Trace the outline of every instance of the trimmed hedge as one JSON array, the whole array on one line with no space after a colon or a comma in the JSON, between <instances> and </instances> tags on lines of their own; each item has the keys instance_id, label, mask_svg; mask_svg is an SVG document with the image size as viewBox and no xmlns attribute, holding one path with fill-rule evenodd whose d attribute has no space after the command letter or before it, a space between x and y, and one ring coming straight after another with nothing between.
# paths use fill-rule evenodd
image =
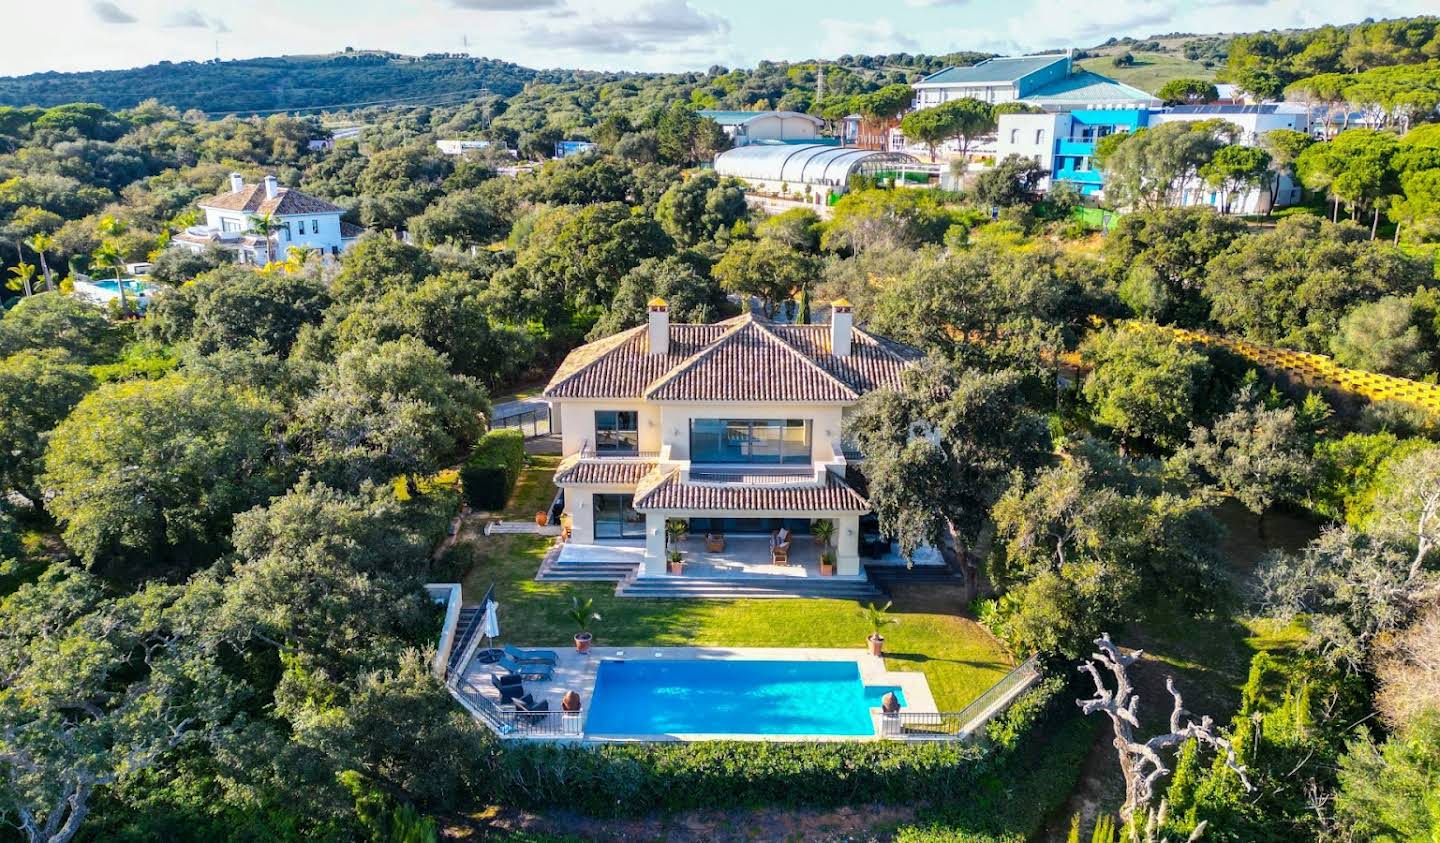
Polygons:
<instances>
[{"instance_id":1,"label":"trimmed hedge","mask_svg":"<svg viewBox=\"0 0 1440 843\"><path fill-rule=\"evenodd\" d=\"M561 807L593 816L616 817L717 807L822 806L945 799L967 791L987 764L987 750L968 744L941 742L909 744L892 742L778 743L729 741L573 746L534 742L507 742L502 750L499 768L499 790L506 802L524 808Z\"/></svg>"},{"instance_id":2,"label":"trimmed hedge","mask_svg":"<svg viewBox=\"0 0 1440 843\"><path fill-rule=\"evenodd\" d=\"M1069 714L1069 689L1059 680L1040 682L991 724L992 745L952 742L907 743L886 741L803 743L777 743L730 741L576 746L524 741L503 742L497 761L498 790L506 804L529 809L556 807L600 817L616 817L717 807L829 807L842 805L931 803L940 806L985 787L1003 786L1016 767L1034 764L1034 755L1043 755L1059 711Z\"/></svg>"},{"instance_id":3,"label":"trimmed hedge","mask_svg":"<svg viewBox=\"0 0 1440 843\"><path fill-rule=\"evenodd\" d=\"M467 503L475 510L496 511L504 508L525 464L524 436L518 429L501 429L488 431L476 445L460 472L461 483Z\"/></svg>"}]
</instances>

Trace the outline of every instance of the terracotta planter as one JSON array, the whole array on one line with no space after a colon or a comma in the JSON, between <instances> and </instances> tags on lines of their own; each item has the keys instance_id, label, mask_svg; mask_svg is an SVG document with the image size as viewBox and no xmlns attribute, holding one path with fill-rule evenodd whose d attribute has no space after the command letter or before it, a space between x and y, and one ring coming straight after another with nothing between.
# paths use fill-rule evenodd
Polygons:
<instances>
[{"instance_id":1,"label":"terracotta planter","mask_svg":"<svg viewBox=\"0 0 1440 843\"><path fill-rule=\"evenodd\" d=\"M835 565L821 562L819 566L819 571L821 576L835 576Z\"/></svg>"},{"instance_id":2,"label":"terracotta planter","mask_svg":"<svg viewBox=\"0 0 1440 843\"><path fill-rule=\"evenodd\" d=\"M683 575L685 562L667 562L667 568L668 574L676 576Z\"/></svg>"},{"instance_id":3,"label":"terracotta planter","mask_svg":"<svg viewBox=\"0 0 1440 843\"><path fill-rule=\"evenodd\" d=\"M581 698L577 692L572 690L566 692L563 696L561 702L561 710L567 713L577 713L581 711Z\"/></svg>"},{"instance_id":4,"label":"terracotta planter","mask_svg":"<svg viewBox=\"0 0 1440 843\"><path fill-rule=\"evenodd\" d=\"M588 653L593 639L593 634L586 632L579 633L574 636L574 640L577 652L582 653Z\"/></svg>"},{"instance_id":5,"label":"terracotta planter","mask_svg":"<svg viewBox=\"0 0 1440 843\"><path fill-rule=\"evenodd\" d=\"M869 646L869 651L871 655L879 657L883 655L884 636L872 635L867 638Z\"/></svg>"},{"instance_id":6,"label":"terracotta planter","mask_svg":"<svg viewBox=\"0 0 1440 843\"><path fill-rule=\"evenodd\" d=\"M537 512L535 516L535 521L538 526L546 526L549 518L545 512Z\"/></svg>"}]
</instances>

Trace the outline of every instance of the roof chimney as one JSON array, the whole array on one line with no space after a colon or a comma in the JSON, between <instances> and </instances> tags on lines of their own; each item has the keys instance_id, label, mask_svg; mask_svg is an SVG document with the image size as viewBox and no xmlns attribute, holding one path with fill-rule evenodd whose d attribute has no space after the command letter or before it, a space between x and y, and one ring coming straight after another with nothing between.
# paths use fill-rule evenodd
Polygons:
<instances>
[{"instance_id":1,"label":"roof chimney","mask_svg":"<svg viewBox=\"0 0 1440 843\"><path fill-rule=\"evenodd\" d=\"M851 303L842 298L832 302L830 322L831 330L831 350L834 355L840 357L848 357L851 352L853 325L853 309Z\"/></svg>"},{"instance_id":2,"label":"roof chimney","mask_svg":"<svg viewBox=\"0 0 1440 843\"><path fill-rule=\"evenodd\" d=\"M275 198L278 192L278 181L275 175L267 175L264 180L266 199L271 199Z\"/></svg>"},{"instance_id":3,"label":"roof chimney","mask_svg":"<svg viewBox=\"0 0 1440 843\"><path fill-rule=\"evenodd\" d=\"M648 302L648 327L649 349L651 354L668 354L669 348L669 311L667 302L663 298L655 297Z\"/></svg>"},{"instance_id":4,"label":"roof chimney","mask_svg":"<svg viewBox=\"0 0 1440 843\"><path fill-rule=\"evenodd\" d=\"M242 174L238 173L231 173L230 176L231 192L240 192L244 187L244 178Z\"/></svg>"}]
</instances>

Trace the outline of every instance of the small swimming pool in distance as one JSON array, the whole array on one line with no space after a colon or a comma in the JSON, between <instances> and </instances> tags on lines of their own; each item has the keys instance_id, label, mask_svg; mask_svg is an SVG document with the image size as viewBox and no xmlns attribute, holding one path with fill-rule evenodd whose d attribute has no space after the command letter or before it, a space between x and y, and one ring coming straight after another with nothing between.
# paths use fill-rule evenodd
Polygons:
<instances>
[{"instance_id":1,"label":"small swimming pool in distance","mask_svg":"<svg viewBox=\"0 0 1440 843\"><path fill-rule=\"evenodd\" d=\"M863 685L856 661L667 660L641 661L604 660L599 666L584 731L590 735L675 735L692 734L748 736L783 735L868 736L875 734L870 709L879 706L884 693L895 692L904 706L904 697L898 687Z\"/></svg>"}]
</instances>

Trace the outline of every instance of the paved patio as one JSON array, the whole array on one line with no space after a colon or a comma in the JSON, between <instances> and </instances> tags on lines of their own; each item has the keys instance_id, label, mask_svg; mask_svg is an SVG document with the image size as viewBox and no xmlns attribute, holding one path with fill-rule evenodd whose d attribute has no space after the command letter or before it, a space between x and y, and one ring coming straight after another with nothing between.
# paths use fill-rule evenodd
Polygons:
<instances>
[{"instance_id":1,"label":"paved patio","mask_svg":"<svg viewBox=\"0 0 1440 843\"><path fill-rule=\"evenodd\" d=\"M578 654L573 647L554 649L558 659L551 681L526 681L523 688L538 701L547 700L552 711L559 710L561 699L567 691L576 691L582 699L582 713L587 715L599 665L605 659L642 660L735 660L818 661L857 661L862 683L873 686L899 686L903 692L906 712L930 713L938 710L924 674L916 671L887 671L883 657L874 657L863 649L803 648L632 647L592 647L588 654ZM497 665L472 662L464 676L493 703L499 705L499 695L491 682L491 675L505 672ZM693 740L736 737L732 735L585 735L582 721L580 737L589 740ZM855 740L850 736L830 736L782 735L758 736L744 735L744 739L776 741L825 740Z\"/></svg>"}]
</instances>

